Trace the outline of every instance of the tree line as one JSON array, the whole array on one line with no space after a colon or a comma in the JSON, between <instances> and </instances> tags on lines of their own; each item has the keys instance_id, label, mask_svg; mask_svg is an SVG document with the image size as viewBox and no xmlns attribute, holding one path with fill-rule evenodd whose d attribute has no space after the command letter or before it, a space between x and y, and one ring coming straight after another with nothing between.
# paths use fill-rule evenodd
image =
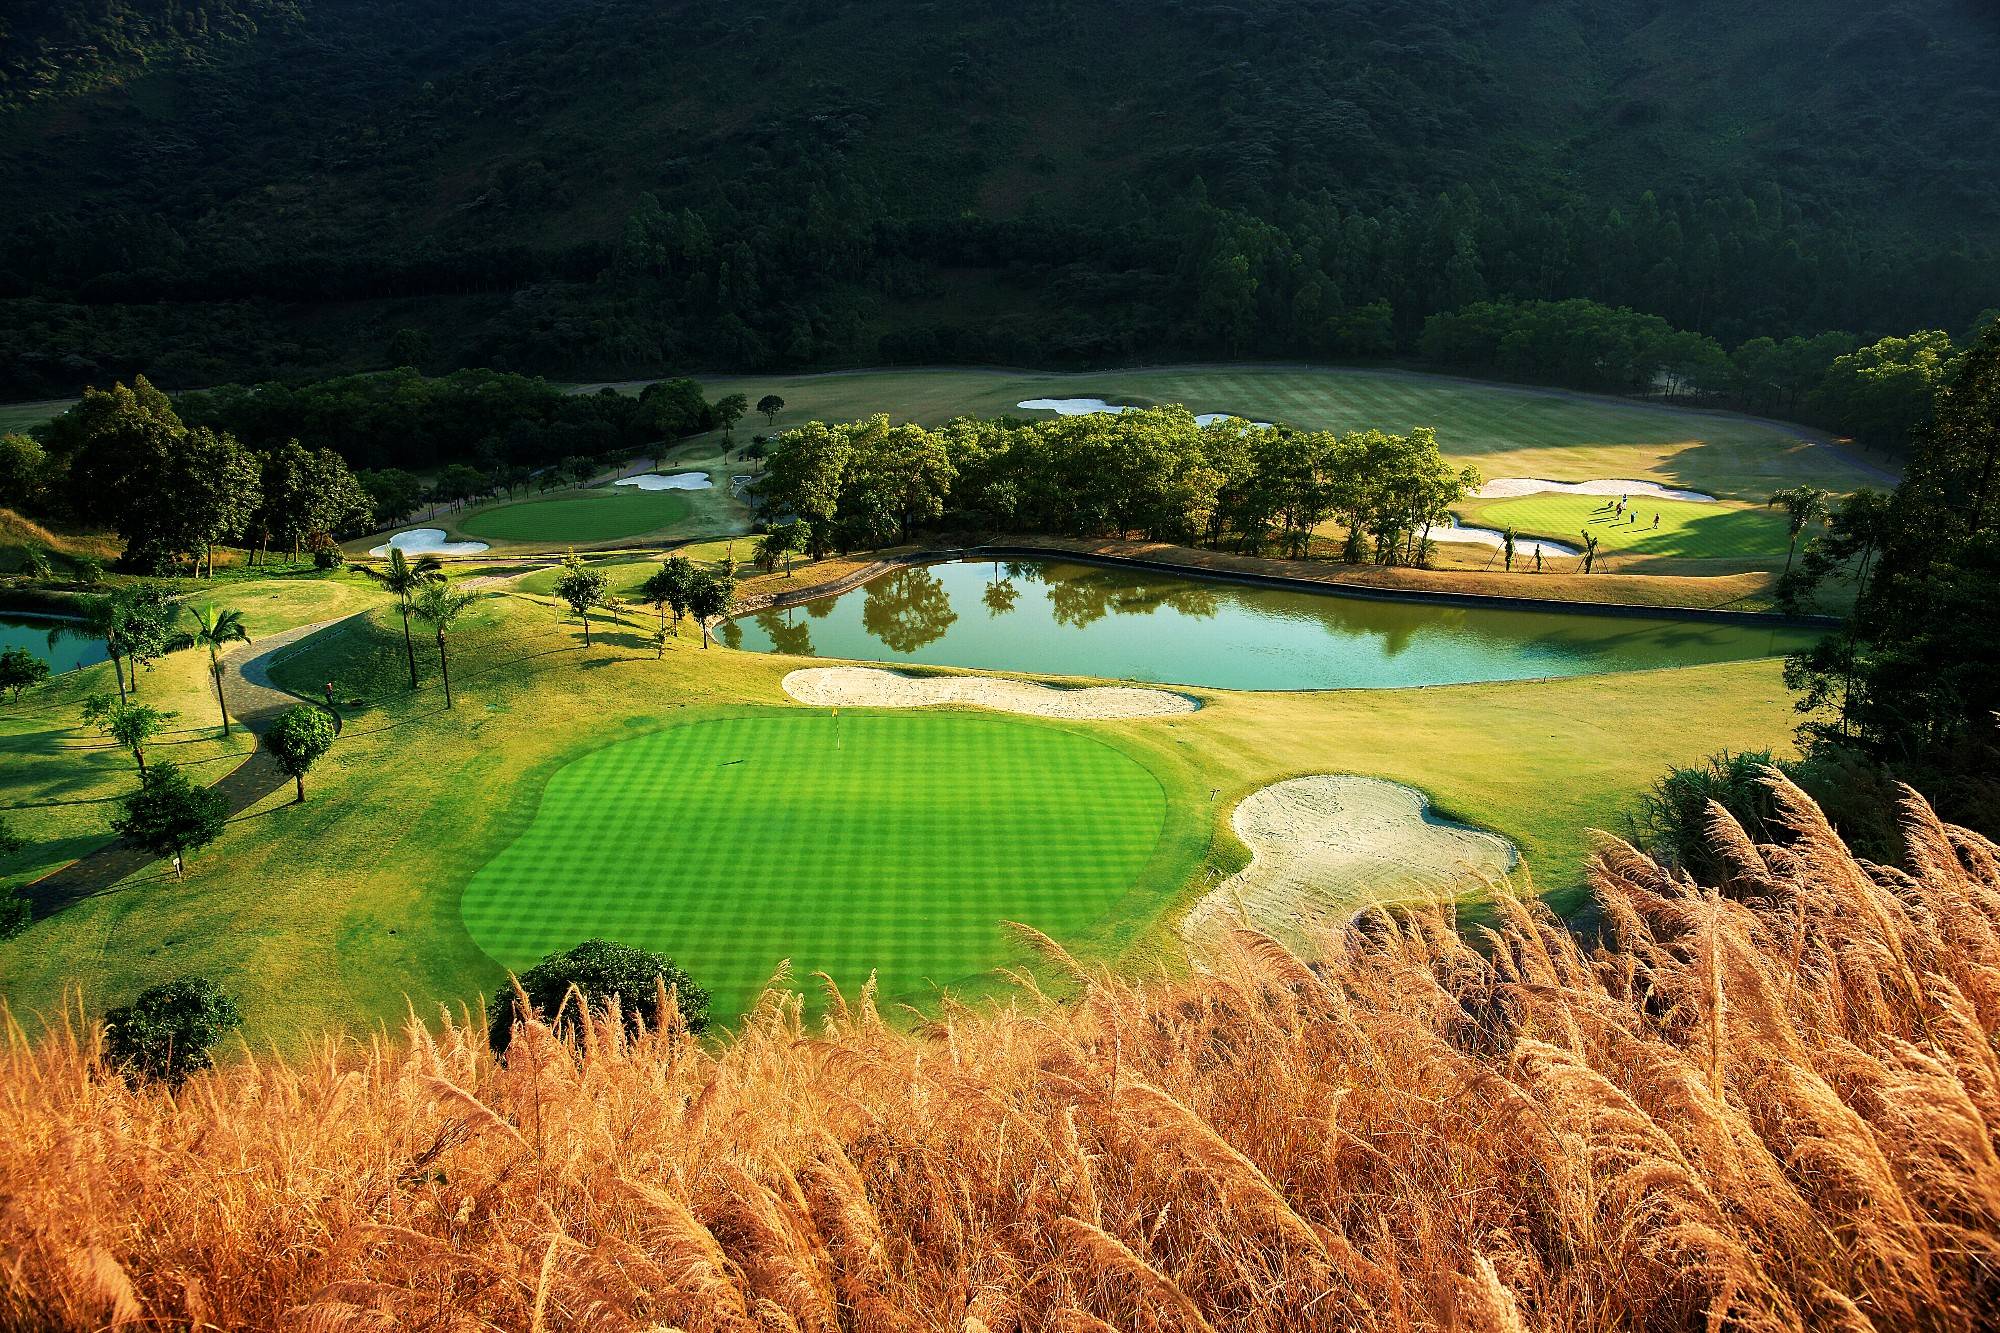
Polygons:
<instances>
[{"instance_id":1,"label":"tree line","mask_svg":"<svg viewBox=\"0 0 2000 1333\"><path fill-rule=\"evenodd\" d=\"M1339 554L1350 563L1415 564L1427 558L1433 526L1447 521L1449 507L1479 483L1477 473L1449 464L1428 427L1407 433L1304 431L1227 419L1200 426L1187 408L1172 407L1041 420L959 418L933 429L880 416L843 424L811 423L772 438L763 475L751 490L769 526L788 534L771 554L780 559L795 536L813 555L905 543L922 532L957 529L1073 536L1129 536L1307 555L1316 528L1337 521L1346 533Z\"/></svg>"}]
</instances>

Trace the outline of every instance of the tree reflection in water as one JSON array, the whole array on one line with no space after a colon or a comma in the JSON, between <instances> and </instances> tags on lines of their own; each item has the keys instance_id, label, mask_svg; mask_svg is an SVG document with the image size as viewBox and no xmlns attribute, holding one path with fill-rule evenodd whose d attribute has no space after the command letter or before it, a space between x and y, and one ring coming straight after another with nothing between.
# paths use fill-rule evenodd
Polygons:
<instances>
[{"instance_id":1,"label":"tree reflection in water","mask_svg":"<svg viewBox=\"0 0 2000 1333\"><path fill-rule=\"evenodd\" d=\"M944 585L928 568L912 568L891 573L866 585L862 621L864 630L896 653L910 654L941 638L957 618Z\"/></svg>"},{"instance_id":2,"label":"tree reflection in water","mask_svg":"<svg viewBox=\"0 0 2000 1333\"><path fill-rule=\"evenodd\" d=\"M755 623L770 639L772 652L798 656L814 656L809 621L798 620L791 609L784 612L768 609L755 615Z\"/></svg>"}]
</instances>

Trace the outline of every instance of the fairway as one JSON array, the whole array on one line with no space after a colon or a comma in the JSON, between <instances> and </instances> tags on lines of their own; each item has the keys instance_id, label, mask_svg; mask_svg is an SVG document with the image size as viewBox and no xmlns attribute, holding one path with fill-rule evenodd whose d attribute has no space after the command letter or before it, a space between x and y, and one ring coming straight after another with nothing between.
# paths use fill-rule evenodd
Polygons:
<instances>
[{"instance_id":1,"label":"fairway","mask_svg":"<svg viewBox=\"0 0 2000 1333\"><path fill-rule=\"evenodd\" d=\"M1088 927L1136 886L1160 842L1168 801L1155 775L1118 748L1075 730L967 714L772 712L680 725L605 747L563 767L551 779L530 827L471 877L460 906L472 939L495 960L515 970L588 937L601 936L668 953L714 994L715 1016L725 1022L749 1003L780 960L791 959L795 979L825 971L850 995L875 969L883 996L913 998L1020 956L1000 922L1017 919L1061 939Z\"/></svg>"},{"instance_id":2,"label":"fairway","mask_svg":"<svg viewBox=\"0 0 2000 1333\"><path fill-rule=\"evenodd\" d=\"M518 542L602 542L634 537L666 528L687 518L693 510L685 492L603 487L554 497L532 499L486 508L457 523L455 530L475 537Z\"/></svg>"},{"instance_id":3,"label":"fairway","mask_svg":"<svg viewBox=\"0 0 2000 1333\"><path fill-rule=\"evenodd\" d=\"M1456 511L1465 524L1503 530L1512 527L1521 536L1544 537L1576 545L1585 531L1597 537L1604 552L1698 559L1782 559L1788 543L1788 523L1782 510L1672 500L1634 499L1623 518L1615 514L1615 497L1540 493L1521 497L1464 503ZM1660 527L1652 527L1657 514Z\"/></svg>"},{"instance_id":4,"label":"fairway","mask_svg":"<svg viewBox=\"0 0 2000 1333\"><path fill-rule=\"evenodd\" d=\"M1434 426L1446 456L1473 465L1486 477L1524 476L1576 481L1631 477L1758 503L1775 489L1805 481L1841 492L1885 482L1879 474L1832 449L1806 441L1800 431L1727 412L1706 412L1610 397L1399 371L1332 367L1197 365L1068 374L948 368L873 370L790 376L715 377L703 381L708 393L779 394L787 403L773 426L756 419L760 434L816 420L852 420L878 412L935 426L956 415L1045 417L1016 407L1024 399L1093 397L1130 405L1181 403L1197 413L1224 412L1311 429L1405 431L1416 426ZM636 394L640 382L615 386Z\"/></svg>"}]
</instances>

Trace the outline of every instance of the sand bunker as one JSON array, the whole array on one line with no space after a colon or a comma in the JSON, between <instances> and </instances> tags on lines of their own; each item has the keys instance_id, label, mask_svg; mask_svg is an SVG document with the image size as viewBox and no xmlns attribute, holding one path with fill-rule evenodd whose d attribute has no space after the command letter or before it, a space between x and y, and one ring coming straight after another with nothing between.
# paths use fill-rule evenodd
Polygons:
<instances>
[{"instance_id":1,"label":"sand bunker","mask_svg":"<svg viewBox=\"0 0 2000 1333\"><path fill-rule=\"evenodd\" d=\"M794 670L783 679L782 686L793 698L808 705L908 708L960 703L1018 714L1077 720L1109 720L1190 713L1199 706L1193 698L1172 691L1134 687L1059 688L1034 682L978 676L914 676L888 670L859 667L829 667Z\"/></svg>"},{"instance_id":2,"label":"sand bunker","mask_svg":"<svg viewBox=\"0 0 2000 1333\"><path fill-rule=\"evenodd\" d=\"M1673 489L1648 481L1624 479L1597 480L1578 483L1560 482L1534 478L1509 477L1487 481L1473 495L1478 498L1500 498L1542 493L1554 493L1605 496L1629 496L1702 502L1712 502L1717 497L1698 491Z\"/></svg>"},{"instance_id":3,"label":"sand bunker","mask_svg":"<svg viewBox=\"0 0 2000 1333\"><path fill-rule=\"evenodd\" d=\"M391 548L400 549L407 555L430 554L444 556L471 555L490 550L488 543L475 541L450 542L444 529L430 528L417 528L394 534L385 544L370 549L370 556L379 558L387 556Z\"/></svg>"},{"instance_id":4,"label":"sand bunker","mask_svg":"<svg viewBox=\"0 0 2000 1333\"><path fill-rule=\"evenodd\" d=\"M1070 399L1032 399L1019 402L1016 407L1028 410L1048 410L1063 416L1074 416L1098 414L1119 414L1140 410L1134 407L1113 405L1099 398L1074 398ZM1206 426L1236 417L1234 413L1213 412L1196 415L1197 425ZM1262 428L1269 428L1274 423L1259 421L1248 421L1251 426Z\"/></svg>"},{"instance_id":5,"label":"sand bunker","mask_svg":"<svg viewBox=\"0 0 2000 1333\"><path fill-rule=\"evenodd\" d=\"M642 491L693 490L710 489L713 484L708 474L700 472L684 472L670 475L647 473L619 479L614 485L621 487L635 487Z\"/></svg>"},{"instance_id":6,"label":"sand bunker","mask_svg":"<svg viewBox=\"0 0 2000 1333\"><path fill-rule=\"evenodd\" d=\"M1504 532L1493 529L1461 526L1453 516L1449 523L1433 526L1430 537L1434 542L1476 544L1498 548L1505 546ZM1531 560L1538 550L1544 557L1574 557L1580 555L1579 549L1557 542L1530 538L1517 534L1515 544L1517 559L1524 557Z\"/></svg>"},{"instance_id":7,"label":"sand bunker","mask_svg":"<svg viewBox=\"0 0 2000 1333\"><path fill-rule=\"evenodd\" d=\"M1202 898L1182 921L1182 935L1196 959L1209 956L1228 931L1246 926L1277 938L1303 957L1312 957L1324 935L1362 907L1378 901L1428 894L1464 892L1504 878L1518 863L1518 853L1506 838L1436 817L1425 794L1402 784L1354 775L1316 775L1283 781L1255 792L1234 810L1232 828L1252 853L1252 863Z\"/></svg>"}]
</instances>

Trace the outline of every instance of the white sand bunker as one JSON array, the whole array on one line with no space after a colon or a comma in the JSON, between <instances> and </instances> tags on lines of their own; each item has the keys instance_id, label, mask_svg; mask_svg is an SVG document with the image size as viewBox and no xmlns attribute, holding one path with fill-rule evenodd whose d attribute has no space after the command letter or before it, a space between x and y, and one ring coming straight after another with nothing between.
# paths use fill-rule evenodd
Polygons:
<instances>
[{"instance_id":1,"label":"white sand bunker","mask_svg":"<svg viewBox=\"0 0 2000 1333\"><path fill-rule=\"evenodd\" d=\"M444 556L469 555L484 552L490 549L487 543L475 541L450 542L444 529L430 528L417 528L394 534L385 544L370 549L370 556L379 558L387 556L391 548L403 550L406 554L430 554Z\"/></svg>"},{"instance_id":2,"label":"white sand bunker","mask_svg":"<svg viewBox=\"0 0 2000 1333\"><path fill-rule=\"evenodd\" d=\"M1703 492L1670 488L1648 481L1625 479L1600 480L1572 483L1533 478L1509 477L1486 481L1473 495L1478 498L1500 498L1542 493L1554 493L1605 496L1628 496L1701 502L1712 502L1717 497Z\"/></svg>"},{"instance_id":3,"label":"white sand bunker","mask_svg":"<svg viewBox=\"0 0 2000 1333\"><path fill-rule=\"evenodd\" d=\"M614 485L621 487L635 487L642 491L691 490L710 489L713 484L709 476L702 472L684 472L670 475L647 473L619 479Z\"/></svg>"},{"instance_id":4,"label":"white sand bunker","mask_svg":"<svg viewBox=\"0 0 2000 1333\"><path fill-rule=\"evenodd\" d=\"M1505 545L1505 534L1495 529L1461 526L1453 515L1447 523L1432 526L1431 538L1434 542L1447 543L1475 544L1499 548ZM1573 557L1580 554L1579 549L1558 542L1528 538L1517 533L1515 543L1517 558L1525 557L1531 559L1538 552L1546 557Z\"/></svg>"},{"instance_id":5,"label":"white sand bunker","mask_svg":"<svg viewBox=\"0 0 2000 1333\"><path fill-rule=\"evenodd\" d=\"M1067 689L1027 681L977 676L914 676L888 670L859 667L804 668L785 675L781 686L795 699L808 705L907 708L960 703L1018 714L1078 720L1109 720L1191 713L1199 706L1193 698L1172 691L1134 687L1090 687Z\"/></svg>"},{"instance_id":6,"label":"white sand bunker","mask_svg":"<svg viewBox=\"0 0 2000 1333\"><path fill-rule=\"evenodd\" d=\"M1141 410L1135 407L1114 405L1100 398L1080 398L1058 399L1027 399L1016 404L1019 409L1052 411L1062 416L1075 416L1099 414L1119 414ZM1223 412L1198 414L1195 418L1197 425L1204 426L1235 418L1235 414ZM1251 426L1262 428L1269 428L1274 423L1259 421L1248 421Z\"/></svg>"},{"instance_id":7,"label":"white sand bunker","mask_svg":"<svg viewBox=\"0 0 2000 1333\"><path fill-rule=\"evenodd\" d=\"M1221 421L1236 419L1242 419L1249 425L1256 428L1270 428L1274 423L1240 418L1231 413L1206 413L1197 415L1195 419L1197 424L1205 427Z\"/></svg>"},{"instance_id":8,"label":"white sand bunker","mask_svg":"<svg viewBox=\"0 0 2000 1333\"><path fill-rule=\"evenodd\" d=\"M1353 775L1316 775L1283 781L1254 792L1233 812L1232 828L1252 853L1252 863L1202 898L1182 921L1182 934L1194 957L1212 956L1216 945L1233 929L1247 927L1274 936L1303 957L1312 957L1327 933L1369 903L1426 894L1460 892L1503 879L1519 862L1517 850L1504 837L1437 818L1423 792L1396 783Z\"/></svg>"}]
</instances>

